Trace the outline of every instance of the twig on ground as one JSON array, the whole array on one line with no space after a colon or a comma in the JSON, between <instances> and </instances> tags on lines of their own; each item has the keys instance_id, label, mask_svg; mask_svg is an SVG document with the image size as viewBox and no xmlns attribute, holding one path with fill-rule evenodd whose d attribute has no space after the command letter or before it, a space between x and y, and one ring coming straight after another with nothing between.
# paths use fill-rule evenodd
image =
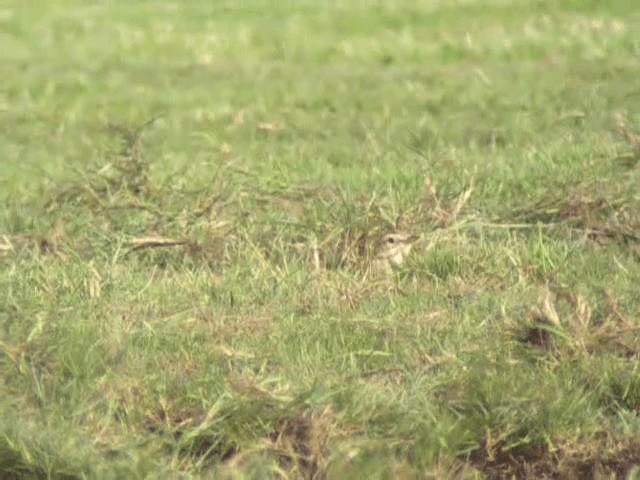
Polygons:
<instances>
[{"instance_id":1,"label":"twig on ground","mask_svg":"<svg viewBox=\"0 0 640 480\"><path fill-rule=\"evenodd\" d=\"M138 238L134 238L127 243L131 251L133 251L147 248L170 247L189 245L194 246L193 242L185 239L175 239L164 237L142 237Z\"/></svg>"}]
</instances>

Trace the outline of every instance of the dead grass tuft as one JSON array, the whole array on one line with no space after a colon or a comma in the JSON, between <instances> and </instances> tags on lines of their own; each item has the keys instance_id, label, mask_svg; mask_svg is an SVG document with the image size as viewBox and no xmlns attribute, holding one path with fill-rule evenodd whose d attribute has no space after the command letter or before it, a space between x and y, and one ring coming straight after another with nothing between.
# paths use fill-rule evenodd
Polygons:
<instances>
[{"instance_id":1,"label":"dead grass tuft","mask_svg":"<svg viewBox=\"0 0 640 480\"><path fill-rule=\"evenodd\" d=\"M479 448L470 455L469 462L485 475L487 479L503 479L550 478L553 474L553 467L557 460L545 445L528 445L504 450L504 441L492 442L490 435L486 431L480 442Z\"/></svg>"},{"instance_id":2,"label":"dead grass tuft","mask_svg":"<svg viewBox=\"0 0 640 480\"><path fill-rule=\"evenodd\" d=\"M122 146L117 159L113 166L120 174L112 180L114 180L112 186L129 191L135 194L139 194L147 188L149 181L148 173L149 169L149 163L146 159L143 144L142 133L146 128L154 123L161 116L156 116L136 127L120 123L108 123L107 127L120 135L121 142Z\"/></svg>"},{"instance_id":3,"label":"dead grass tuft","mask_svg":"<svg viewBox=\"0 0 640 480\"><path fill-rule=\"evenodd\" d=\"M199 463L215 463L229 461L238 451L238 447L222 435L219 430L212 422L206 411L199 407L181 405L176 402L172 403L166 399L161 399L154 409L147 410L142 424L145 430L152 434L169 437L176 443L182 455L186 457L198 459Z\"/></svg>"},{"instance_id":4,"label":"dead grass tuft","mask_svg":"<svg viewBox=\"0 0 640 480\"><path fill-rule=\"evenodd\" d=\"M594 308L583 295L566 289L545 287L542 291L537 307L531 310L531 320L524 333L520 338L523 342L550 352L563 353L572 356L578 354L594 355L607 351L614 352L627 358L636 357L640 351L640 343L637 336L640 326L627 315L622 312L617 299L613 292L605 289L602 293L602 305Z\"/></svg>"},{"instance_id":5,"label":"dead grass tuft","mask_svg":"<svg viewBox=\"0 0 640 480\"><path fill-rule=\"evenodd\" d=\"M60 247L64 244L65 238L65 230L63 221L60 219L56 219L47 232L43 235L25 235L3 236L3 243L0 244L0 255L7 254L12 251L16 251L16 246L21 245L28 248L35 249L41 255L50 255L65 259L66 257Z\"/></svg>"},{"instance_id":6,"label":"dead grass tuft","mask_svg":"<svg viewBox=\"0 0 640 480\"><path fill-rule=\"evenodd\" d=\"M89 174L83 173L70 185L51 196L45 207L48 211L54 210L59 204L74 203L81 204L92 210L101 210L112 208L116 205L120 208L127 207L145 208L145 202L141 201L142 197L150 192L149 171L149 161L145 155L142 132L159 117L155 117L138 126L133 126L120 123L107 123L107 129L119 136L121 147L111 162L107 163L94 172ZM147 209L153 212L153 207L146 205Z\"/></svg>"},{"instance_id":7,"label":"dead grass tuft","mask_svg":"<svg viewBox=\"0 0 640 480\"><path fill-rule=\"evenodd\" d=\"M423 187L424 196L423 203L425 210L429 212L428 214L436 229L446 229L454 225L467 207L474 190L474 178L470 179L467 186L460 192L454 195L448 196L443 196L438 194L435 184L429 177L425 177Z\"/></svg>"},{"instance_id":8,"label":"dead grass tuft","mask_svg":"<svg viewBox=\"0 0 640 480\"><path fill-rule=\"evenodd\" d=\"M611 435L605 433L598 435L590 441L578 444L571 441L565 441L553 446L542 444L533 444L506 449L503 442L492 443L486 432L480 442L480 446L469 458L469 463L490 480L513 479L534 479L543 478L581 480L585 479L608 478L622 479L631 478L631 474L637 473L640 462L640 444L636 438L629 438L615 441Z\"/></svg>"},{"instance_id":9,"label":"dead grass tuft","mask_svg":"<svg viewBox=\"0 0 640 480\"><path fill-rule=\"evenodd\" d=\"M333 415L329 407L321 411L308 412L294 416L283 418L278 421L269 437L272 444L273 452L277 455L280 467L293 477L314 480L325 479L328 457L328 443L333 422Z\"/></svg>"},{"instance_id":10,"label":"dead grass tuft","mask_svg":"<svg viewBox=\"0 0 640 480\"><path fill-rule=\"evenodd\" d=\"M614 190L619 186L613 186L609 183L588 182L577 186L568 194L552 194L532 205L513 213L512 220L529 224L545 223L568 227L571 231L584 236L600 244L608 242L627 244L640 242L640 218L638 201L626 192ZM601 192L595 196L593 192Z\"/></svg>"}]
</instances>

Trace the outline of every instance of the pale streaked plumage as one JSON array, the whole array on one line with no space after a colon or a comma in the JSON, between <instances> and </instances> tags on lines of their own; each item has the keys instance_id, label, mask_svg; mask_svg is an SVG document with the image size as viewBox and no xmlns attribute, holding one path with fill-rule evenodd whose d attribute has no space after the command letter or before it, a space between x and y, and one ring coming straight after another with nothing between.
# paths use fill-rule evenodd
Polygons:
<instances>
[{"instance_id":1,"label":"pale streaked plumage","mask_svg":"<svg viewBox=\"0 0 640 480\"><path fill-rule=\"evenodd\" d=\"M384 272L388 273L398 268L409 254L413 245L421 236L402 232L384 234L376 243L375 248L375 255L372 264L373 270L377 272Z\"/></svg>"}]
</instances>

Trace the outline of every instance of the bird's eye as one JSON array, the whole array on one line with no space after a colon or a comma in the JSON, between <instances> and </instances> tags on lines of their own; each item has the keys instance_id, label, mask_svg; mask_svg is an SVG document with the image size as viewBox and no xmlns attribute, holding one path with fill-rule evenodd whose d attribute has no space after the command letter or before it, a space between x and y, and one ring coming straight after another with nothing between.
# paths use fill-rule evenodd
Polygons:
<instances>
[{"instance_id":1,"label":"bird's eye","mask_svg":"<svg viewBox=\"0 0 640 480\"><path fill-rule=\"evenodd\" d=\"M392 237L388 237L387 239L387 243L392 244L395 242L394 238Z\"/></svg>"}]
</instances>

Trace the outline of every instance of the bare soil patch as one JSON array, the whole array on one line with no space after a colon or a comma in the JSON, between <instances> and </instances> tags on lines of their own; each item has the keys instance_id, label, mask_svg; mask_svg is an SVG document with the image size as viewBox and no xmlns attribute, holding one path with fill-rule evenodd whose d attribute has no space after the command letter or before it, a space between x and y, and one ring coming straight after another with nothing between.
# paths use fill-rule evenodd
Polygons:
<instances>
[{"instance_id":1,"label":"bare soil patch","mask_svg":"<svg viewBox=\"0 0 640 480\"><path fill-rule=\"evenodd\" d=\"M480 448L470 456L469 461L474 468L480 471L490 480L507 479L571 479L580 480L605 478L622 479L633 478L640 467L640 442L636 439L617 440L607 433L603 433L590 442L583 444L567 444L555 447L542 444L534 444L507 449L503 444L489 445L486 436L480 443Z\"/></svg>"}]
</instances>

